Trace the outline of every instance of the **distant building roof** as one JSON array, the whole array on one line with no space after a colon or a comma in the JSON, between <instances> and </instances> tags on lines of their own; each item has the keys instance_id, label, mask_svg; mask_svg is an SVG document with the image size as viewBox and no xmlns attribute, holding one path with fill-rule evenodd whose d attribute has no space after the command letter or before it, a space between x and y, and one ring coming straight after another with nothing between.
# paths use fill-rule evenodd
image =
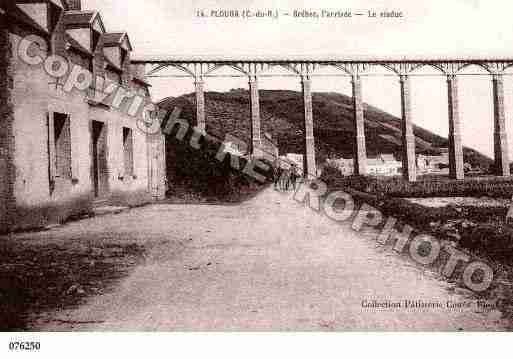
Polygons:
<instances>
[{"instance_id":1,"label":"distant building roof","mask_svg":"<svg viewBox=\"0 0 513 359\"><path fill-rule=\"evenodd\" d=\"M390 154L384 154L386 155L381 155L376 158L367 158L366 163L370 166L379 166L387 164L395 164L400 165L400 162L396 160L394 156ZM340 165L351 166L355 163L354 162L353 158L341 158L332 160L331 161Z\"/></svg>"},{"instance_id":2,"label":"distant building roof","mask_svg":"<svg viewBox=\"0 0 513 359\"><path fill-rule=\"evenodd\" d=\"M427 155L419 154L418 157L429 161L448 161L449 159L449 154L447 153L443 153L439 155Z\"/></svg>"},{"instance_id":3,"label":"distant building roof","mask_svg":"<svg viewBox=\"0 0 513 359\"><path fill-rule=\"evenodd\" d=\"M378 166L384 164L384 163L381 159L375 158L368 158L367 161L367 165L372 166Z\"/></svg>"}]
</instances>

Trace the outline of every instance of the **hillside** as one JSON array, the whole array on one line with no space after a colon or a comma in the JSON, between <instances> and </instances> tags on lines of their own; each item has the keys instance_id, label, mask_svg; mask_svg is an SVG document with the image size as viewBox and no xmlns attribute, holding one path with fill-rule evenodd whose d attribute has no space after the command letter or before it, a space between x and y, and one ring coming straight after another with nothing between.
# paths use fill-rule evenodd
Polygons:
<instances>
[{"instance_id":1,"label":"hillside","mask_svg":"<svg viewBox=\"0 0 513 359\"><path fill-rule=\"evenodd\" d=\"M352 140L354 135L351 97L336 93L313 93L314 132L316 139L317 158L322 161L329 155L352 157ZM280 153L303 153L302 123L303 119L303 108L301 94L297 92L284 90L260 90L262 131L270 133L279 143ZM225 93L205 92L207 132L222 139L228 133L250 143L250 122L249 95L246 90L238 89ZM369 157L382 153L395 153L399 159L401 152L401 138L400 119L372 106L364 104L367 151ZM448 147L448 140L420 127L414 126L414 132L416 139L416 149L418 153L431 154L440 154L440 148ZM175 98L166 99L160 104L163 108L170 109L177 106L183 108L181 117L195 124L195 94L190 94ZM472 149L464 148L465 161L473 165L487 168L492 164L492 160Z\"/></svg>"}]
</instances>

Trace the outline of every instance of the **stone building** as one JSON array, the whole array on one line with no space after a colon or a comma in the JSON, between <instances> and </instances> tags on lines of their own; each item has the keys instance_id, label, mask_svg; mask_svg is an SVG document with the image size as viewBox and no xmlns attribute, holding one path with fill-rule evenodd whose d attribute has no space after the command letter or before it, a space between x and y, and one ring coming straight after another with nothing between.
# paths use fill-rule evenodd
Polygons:
<instances>
[{"instance_id":1,"label":"stone building","mask_svg":"<svg viewBox=\"0 0 513 359\"><path fill-rule=\"evenodd\" d=\"M402 163L396 160L394 154L381 154L374 158L367 158L366 161L368 174L372 176L397 176L402 174ZM343 158L337 159L328 159L326 162L327 166L334 168L340 171L341 174L345 176L350 176L354 174L354 160L351 158L347 159Z\"/></svg>"},{"instance_id":2,"label":"stone building","mask_svg":"<svg viewBox=\"0 0 513 359\"><path fill-rule=\"evenodd\" d=\"M90 212L95 203L106 203L132 205L144 203L160 197L165 193L164 182L163 140L160 133L153 135L144 129L144 118L152 105L148 84L144 77L144 69L130 63L132 47L127 33L108 33L98 12L82 10L80 1L47 0L13 1L0 3L0 153L0 232L38 226L62 221L70 217Z\"/></svg>"},{"instance_id":3,"label":"stone building","mask_svg":"<svg viewBox=\"0 0 513 359\"><path fill-rule=\"evenodd\" d=\"M402 162L396 160L394 154L381 154L374 158L368 158L367 163L368 173L372 176L397 176L401 175L402 171Z\"/></svg>"}]
</instances>

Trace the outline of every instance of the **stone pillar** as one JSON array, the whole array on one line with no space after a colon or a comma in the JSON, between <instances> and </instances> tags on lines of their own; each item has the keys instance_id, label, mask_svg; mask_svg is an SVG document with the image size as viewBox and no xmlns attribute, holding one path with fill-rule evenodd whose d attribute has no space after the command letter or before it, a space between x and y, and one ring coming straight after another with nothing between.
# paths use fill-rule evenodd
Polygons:
<instances>
[{"instance_id":1,"label":"stone pillar","mask_svg":"<svg viewBox=\"0 0 513 359\"><path fill-rule=\"evenodd\" d=\"M403 169L403 177L410 182L416 182L416 169L415 146L415 139L413 131L413 127L411 117L410 81L408 75L400 75L401 97L402 119L402 147L403 153L402 157Z\"/></svg>"},{"instance_id":2,"label":"stone pillar","mask_svg":"<svg viewBox=\"0 0 513 359\"><path fill-rule=\"evenodd\" d=\"M304 106L304 131L305 149L303 163L303 167L304 177L310 179L317 177L315 154L315 143L313 127L313 113L312 104L311 81L308 77L302 76L301 84L302 83L303 102Z\"/></svg>"},{"instance_id":3,"label":"stone pillar","mask_svg":"<svg viewBox=\"0 0 513 359\"><path fill-rule=\"evenodd\" d=\"M494 142L495 164L495 171L498 176L509 176L510 172L508 150L508 144L505 125L504 91L503 76L502 74L494 74L492 79L493 85L494 122Z\"/></svg>"},{"instance_id":4,"label":"stone pillar","mask_svg":"<svg viewBox=\"0 0 513 359\"><path fill-rule=\"evenodd\" d=\"M204 83L202 79L196 79L195 83L196 101L196 112L197 128L201 133L206 133L205 105L204 88Z\"/></svg>"},{"instance_id":5,"label":"stone pillar","mask_svg":"<svg viewBox=\"0 0 513 359\"><path fill-rule=\"evenodd\" d=\"M450 75L447 77L448 91L448 98L449 136L449 160L450 178L460 180L464 179L464 162L461 129L461 125L459 115L458 84L456 75Z\"/></svg>"},{"instance_id":6,"label":"stone pillar","mask_svg":"<svg viewBox=\"0 0 513 359\"><path fill-rule=\"evenodd\" d=\"M365 175L367 172L367 157L366 150L365 131L364 112L362 98L362 83L360 75L352 75L353 106L355 135L354 142L354 148L353 152L354 156L354 175Z\"/></svg>"},{"instance_id":7,"label":"stone pillar","mask_svg":"<svg viewBox=\"0 0 513 359\"><path fill-rule=\"evenodd\" d=\"M251 76L249 82L250 102L251 124L251 155L256 156L261 156L262 154L261 148L262 144L261 139L261 128L260 109L259 94L258 85L258 81L256 76Z\"/></svg>"}]
</instances>

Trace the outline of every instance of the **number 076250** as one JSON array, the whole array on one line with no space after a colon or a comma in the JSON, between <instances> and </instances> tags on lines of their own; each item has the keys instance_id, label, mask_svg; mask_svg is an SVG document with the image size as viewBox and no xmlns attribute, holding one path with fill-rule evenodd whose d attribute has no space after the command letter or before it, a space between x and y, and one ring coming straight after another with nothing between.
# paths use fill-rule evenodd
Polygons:
<instances>
[{"instance_id":1,"label":"number 076250","mask_svg":"<svg viewBox=\"0 0 513 359\"><path fill-rule=\"evenodd\" d=\"M39 342L18 342L14 341L16 342L10 342L9 345L9 350L12 351L39 351L41 346Z\"/></svg>"}]
</instances>

